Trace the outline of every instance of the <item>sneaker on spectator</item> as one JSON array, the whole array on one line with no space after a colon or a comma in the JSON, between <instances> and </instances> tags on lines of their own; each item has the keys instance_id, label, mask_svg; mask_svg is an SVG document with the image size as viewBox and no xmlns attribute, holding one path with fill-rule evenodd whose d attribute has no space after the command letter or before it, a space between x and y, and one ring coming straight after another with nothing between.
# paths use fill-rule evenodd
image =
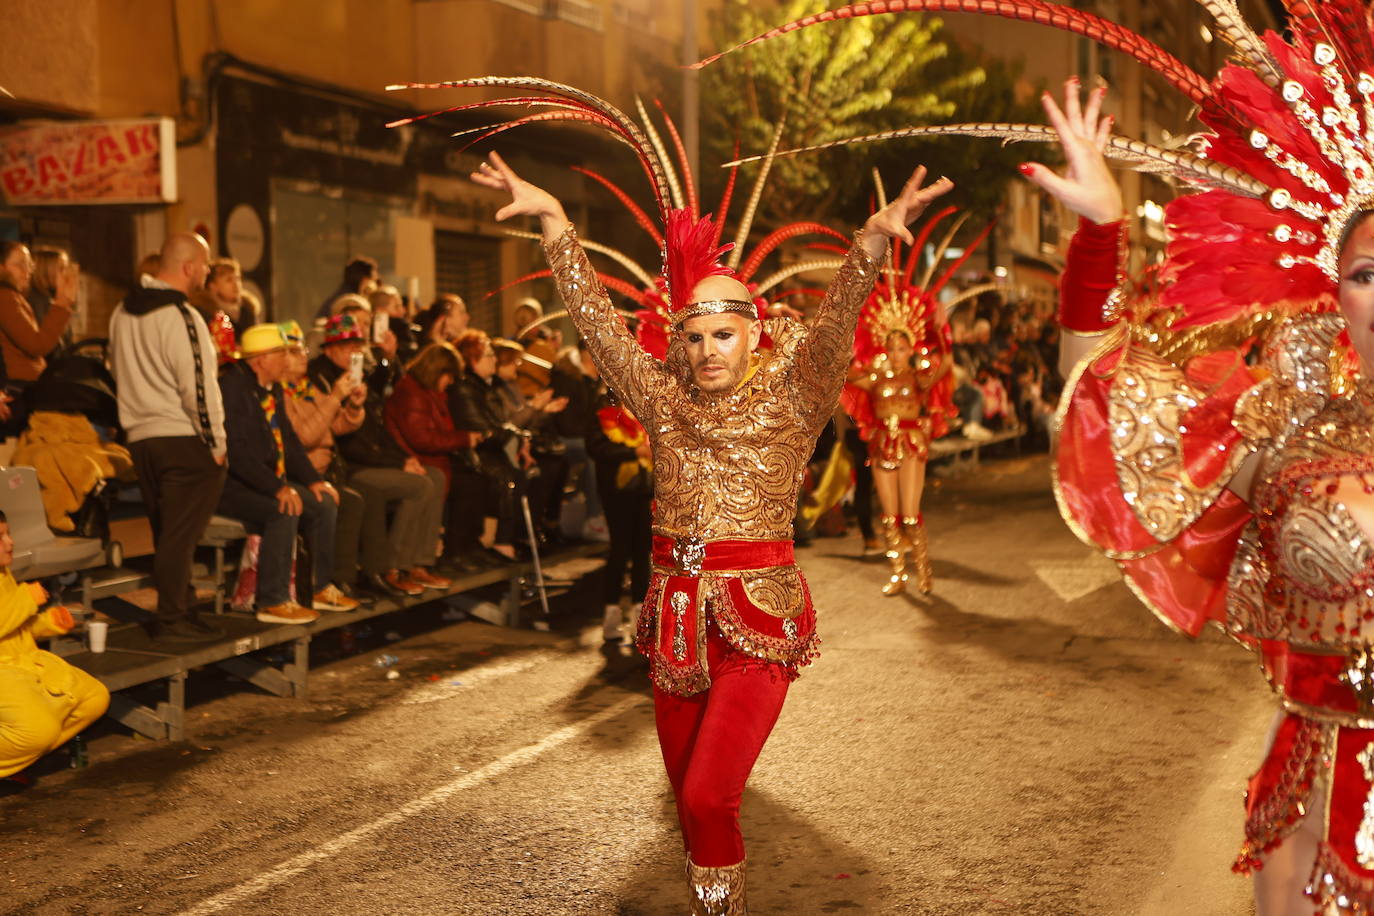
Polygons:
<instances>
[{"instance_id":1,"label":"sneaker on spectator","mask_svg":"<svg viewBox=\"0 0 1374 916\"><path fill-rule=\"evenodd\" d=\"M312 609L317 610L339 612L345 612L354 610L359 606L359 602L343 594L337 586L331 584L317 592L312 599Z\"/></svg>"},{"instance_id":2,"label":"sneaker on spectator","mask_svg":"<svg viewBox=\"0 0 1374 916\"><path fill-rule=\"evenodd\" d=\"M385 586L395 593L412 597L422 594L424 590L424 586L413 580L406 574L398 570L391 570L380 577Z\"/></svg>"},{"instance_id":3,"label":"sneaker on spectator","mask_svg":"<svg viewBox=\"0 0 1374 916\"><path fill-rule=\"evenodd\" d=\"M312 622L319 618L319 613L292 602L287 602L282 604L260 608L256 613L256 619L265 623L296 624L304 624Z\"/></svg>"},{"instance_id":4,"label":"sneaker on spectator","mask_svg":"<svg viewBox=\"0 0 1374 916\"><path fill-rule=\"evenodd\" d=\"M409 570L405 575L412 581L427 588L442 590L447 590L453 585L451 580L422 567L417 566Z\"/></svg>"},{"instance_id":5,"label":"sneaker on spectator","mask_svg":"<svg viewBox=\"0 0 1374 916\"><path fill-rule=\"evenodd\" d=\"M583 527L583 535L584 539L594 541L605 542L609 542L609 531L604 516L594 516L586 521Z\"/></svg>"}]
</instances>

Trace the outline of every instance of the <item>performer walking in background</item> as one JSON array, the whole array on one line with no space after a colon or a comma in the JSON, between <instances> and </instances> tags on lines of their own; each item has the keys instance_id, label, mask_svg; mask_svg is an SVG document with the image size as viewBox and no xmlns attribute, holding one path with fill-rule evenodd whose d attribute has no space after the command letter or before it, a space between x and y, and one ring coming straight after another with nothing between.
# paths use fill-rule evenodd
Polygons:
<instances>
[{"instance_id":1,"label":"performer walking in background","mask_svg":"<svg viewBox=\"0 0 1374 916\"><path fill-rule=\"evenodd\" d=\"M934 283L934 266L940 264L962 220L957 221L934 252L930 267L919 282L912 276L931 231L955 209L949 207L930 219L917 237L905 268L895 264L887 269L862 310L855 337L853 366L842 402L855 421L866 449L881 507L880 523L891 574L881 590L889 597L903 593L911 575L915 574L917 591L928 594L933 586L927 537L920 509L931 442L948 432L948 419L956 414L949 377L952 364L952 337L945 308L936 297L987 235L986 229Z\"/></svg>"},{"instance_id":2,"label":"performer walking in background","mask_svg":"<svg viewBox=\"0 0 1374 916\"><path fill-rule=\"evenodd\" d=\"M667 360L655 360L641 347L609 300L558 200L520 178L494 153L472 179L512 196L496 217L538 216L552 272L571 316L607 382L649 432L655 470L654 567L639 630L639 647L650 658L659 737L683 832L694 914L745 913L745 853L737 815L745 782L780 712L790 682L816 653L815 616L804 579L793 562L792 521L803 467L839 396L857 317L892 238L912 242L906 225L953 184L944 178L924 188L925 169L918 169L896 200L868 220L840 268L810 328L784 318L760 322L748 289L719 264L714 223L686 208L667 212L665 279L672 319ZM766 325L774 350L765 358L756 351ZM634 124L603 102L606 117L621 126Z\"/></svg>"}]
</instances>

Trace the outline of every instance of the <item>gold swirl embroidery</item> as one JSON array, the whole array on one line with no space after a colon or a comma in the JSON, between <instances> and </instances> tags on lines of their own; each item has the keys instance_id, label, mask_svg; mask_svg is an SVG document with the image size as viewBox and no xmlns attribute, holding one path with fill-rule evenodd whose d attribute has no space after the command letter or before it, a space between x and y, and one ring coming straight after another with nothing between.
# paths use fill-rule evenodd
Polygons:
<instances>
[{"instance_id":1,"label":"gold swirl embroidery","mask_svg":"<svg viewBox=\"0 0 1374 916\"><path fill-rule=\"evenodd\" d=\"M801 613L804 608L804 597L799 570L794 567L783 567L765 576L749 575L741 577L743 588L750 602L762 611L774 617L791 618ZM793 634L789 634L790 639L795 633L795 624L793 624Z\"/></svg>"},{"instance_id":2,"label":"gold swirl embroidery","mask_svg":"<svg viewBox=\"0 0 1374 916\"><path fill-rule=\"evenodd\" d=\"M775 345L752 378L736 391L714 396L694 395L671 348L667 365L648 356L624 327L570 228L546 250L554 276L572 318L603 374L647 429L654 449L656 526L707 540L736 537L789 540L804 468L819 430L833 413L842 385L859 311L877 275L877 266L857 244L836 275L812 325L777 318L764 323Z\"/></svg>"},{"instance_id":3,"label":"gold swirl embroidery","mask_svg":"<svg viewBox=\"0 0 1374 916\"><path fill-rule=\"evenodd\" d=\"M1178 367L1152 353L1129 346L1111 385L1108 420L1120 489L1141 525L1160 543L1172 540L1193 523L1220 493L1248 453L1248 449L1238 447L1229 455L1226 469L1206 486L1200 486L1189 478L1183 459L1181 426L1188 411L1199 404L1202 394L1191 387Z\"/></svg>"},{"instance_id":4,"label":"gold swirl embroidery","mask_svg":"<svg viewBox=\"0 0 1374 916\"><path fill-rule=\"evenodd\" d=\"M1280 524L1279 533L1283 573L1300 585L1312 590L1326 592L1340 589L1363 571L1371 559L1371 549L1357 523L1336 506L1309 505L1291 506Z\"/></svg>"},{"instance_id":5,"label":"gold swirl embroidery","mask_svg":"<svg viewBox=\"0 0 1374 916\"><path fill-rule=\"evenodd\" d=\"M1234 634L1244 634L1267 639L1282 639L1288 636L1288 628L1283 609L1266 600L1264 588L1273 573L1260 548L1258 524L1252 520L1243 533L1228 575L1227 606L1227 627Z\"/></svg>"}]
</instances>

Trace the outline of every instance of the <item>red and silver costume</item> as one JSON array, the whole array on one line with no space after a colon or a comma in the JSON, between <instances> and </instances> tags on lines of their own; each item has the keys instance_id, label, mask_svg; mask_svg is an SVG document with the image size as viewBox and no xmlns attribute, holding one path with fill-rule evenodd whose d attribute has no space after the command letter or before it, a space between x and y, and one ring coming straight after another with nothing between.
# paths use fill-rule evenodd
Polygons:
<instances>
[{"instance_id":1,"label":"red and silver costume","mask_svg":"<svg viewBox=\"0 0 1374 916\"><path fill-rule=\"evenodd\" d=\"M1076 369L1061 402L1056 491L1064 516L1076 533L1115 559L1133 590L1168 626L1191 636L1213 622L1257 655L1283 710L1275 738L1248 790L1246 840L1235 869L1255 870L1298 829L1316 831L1318 844L1305 892L1320 913L1374 914L1374 542L1353 507L1365 508L1374 489L1374 381L1357 376L1337 298L1340 252L1354 220L1374 209L1374 32L1363 3L1285 0L1293 38L1253 32L1230 0L1199 0L1237 57L1209 81L1139 35L1091 14L1041 0L896 0L828 11L768 33L866 14L929 10L982 12L1044 23L1092 37L1154 69L1194 103L1210 132L1196 137L1194 149L1162 149L1134 140L1110 138L1104 154L1143 169L1168 172L1197 190L1165 208L1170 238L1156 293L1133 295L1120 281L1122 225L1082 225L1071 247L1062 289L1061 318L1065 331L1100 338ZM1030 140L1057 140L1057 133L1042 126L977 124L903 130L882 136L950 133ZM1228 489L1243 465L1256 471L1245 500ZM1243 358L1254 346L1258 365Z\"/></svg>"},{"instance_id":2,"label":"red and silver costume","mask_svg":"<svg viewBox=\"0 0 1374 916\"><path fill-rule=\"evenodd\" d=\"M733 246L721 246L719 224L698 215L690 173L684 168L686 195L646 116L644 128L596 97L546 80L484 77L443 86L518 86L551 94L541 102L565 110L519 118L492 131L538 120L573 120L605 127L634 147L655 189L663 219L663 234L619 192L642 226L662 242L666 261L656 290L639 290L594 269L572 226L545 247L551 275L602 376L648 432L654 461L653 570L637 634L637 646L649 658L660 742L683 833L694 914L745 913L745 854L737 816L745 782L776 720L791 682L818 653L815 613L805 579L793 560L792 525L805 465L839 398L860 308L880 269L857 242L847 252L810 326L781 318L763 321L769 349L756 354L746 376L734 391L707 395L697 390L675 331L687 319L729 310L757 318L757 303L737 300L688 303L697 282L712 275L748 276L783 237L824 228L804 225L764 239L739 274L717 260ZM637 339L605 291L608 284L645 305ZM490 101L477 106L531 102L527 99Z\"/></svg>"}]
</instances>

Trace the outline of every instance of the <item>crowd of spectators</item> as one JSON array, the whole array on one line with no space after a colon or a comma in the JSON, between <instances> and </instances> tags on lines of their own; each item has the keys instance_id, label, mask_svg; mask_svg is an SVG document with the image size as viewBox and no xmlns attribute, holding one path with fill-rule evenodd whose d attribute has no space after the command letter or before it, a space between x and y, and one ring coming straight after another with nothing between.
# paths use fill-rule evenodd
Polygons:
<instances>
[{"instance_id":1,"label":"crowd of spectators","mask_svg":"<svg viewBox=\"0 0 1374 916\"><path fill-rule=\"evenodd\" d=\"M593 483L585 445L600 384L589 361L541 327L528 339L542 359L520 343L473 329L462 297L445 292L423 311L379 280L375 261L357 257L345 265L341 284L323 303L309 333L293 322L265 322L262 306L244 288L238 262L213 258L199 236L177 235L140 265L150 270L112 316L110 352L122 427L130 445L154 536L157 607L154 635L160 640L190 642L220 635L213 621L199 615L189 577L194 547L213 512L239 520L259 539L252 555L254 611L263 622L301 623L386 596L413 597L450 587L452 575L518 562L534 547L562 542L562 506L568 481ZM62 331L70 297L59 291L43 324L27 321L54 339Z\"/></svg>"},{"instance_id":2,"label":"crowd of spectators","mask_svg":"<svg viewBox=\"0 0 1374 916\"><path fill-rule=\"evenodd\" d=\"M960 305L950 317L954 348L954 401L961 418L959 433L972 439L983 439L1000 432L1017 431L1027 436L1032 444L1048 445L1052 417L1064 382L1057 369L1058 333L1051 304L1031 301L1009 301L994 292Z\"/></svg>"},{"instance_id":3,"label":"crowd of spectators","mask_svg":"<svg viewBox=\"0 0 1374 916\"><path fill-rule=\"evenodd\" d=\"M267 309L246 287L238 261L213 257L202 237L183 232L139 262L137 284L111 314L107 355L117 403L118 435L130 449L153 539L153 579L158 601L149 632L160 642L197 642L222 635L211 615L201 615L191 577L195 548L214 513L241 521L253 536L248 553L253 611L264 622L299 623L386 597L413 597L450 587L453 575L519 562L536 546L556 546L564 540L564 501L569 487L590 489L583 511L572 513L568 531L605 536L587 444L601 390L592 362L548 327L537 327L518 342L474 328L462 297L442 292L423 310L381 281L375 260L358 256L344 265L340 285L323 300L310 327L266 321ZM0 432L14 436L25 423L26 390L42 377L48 357L70 340L69 326L77 297L78 268L62 251L0 241ZM543 315L538 302L526 300L515 319L520 328Z\"/></svg>"}]
</instances>

